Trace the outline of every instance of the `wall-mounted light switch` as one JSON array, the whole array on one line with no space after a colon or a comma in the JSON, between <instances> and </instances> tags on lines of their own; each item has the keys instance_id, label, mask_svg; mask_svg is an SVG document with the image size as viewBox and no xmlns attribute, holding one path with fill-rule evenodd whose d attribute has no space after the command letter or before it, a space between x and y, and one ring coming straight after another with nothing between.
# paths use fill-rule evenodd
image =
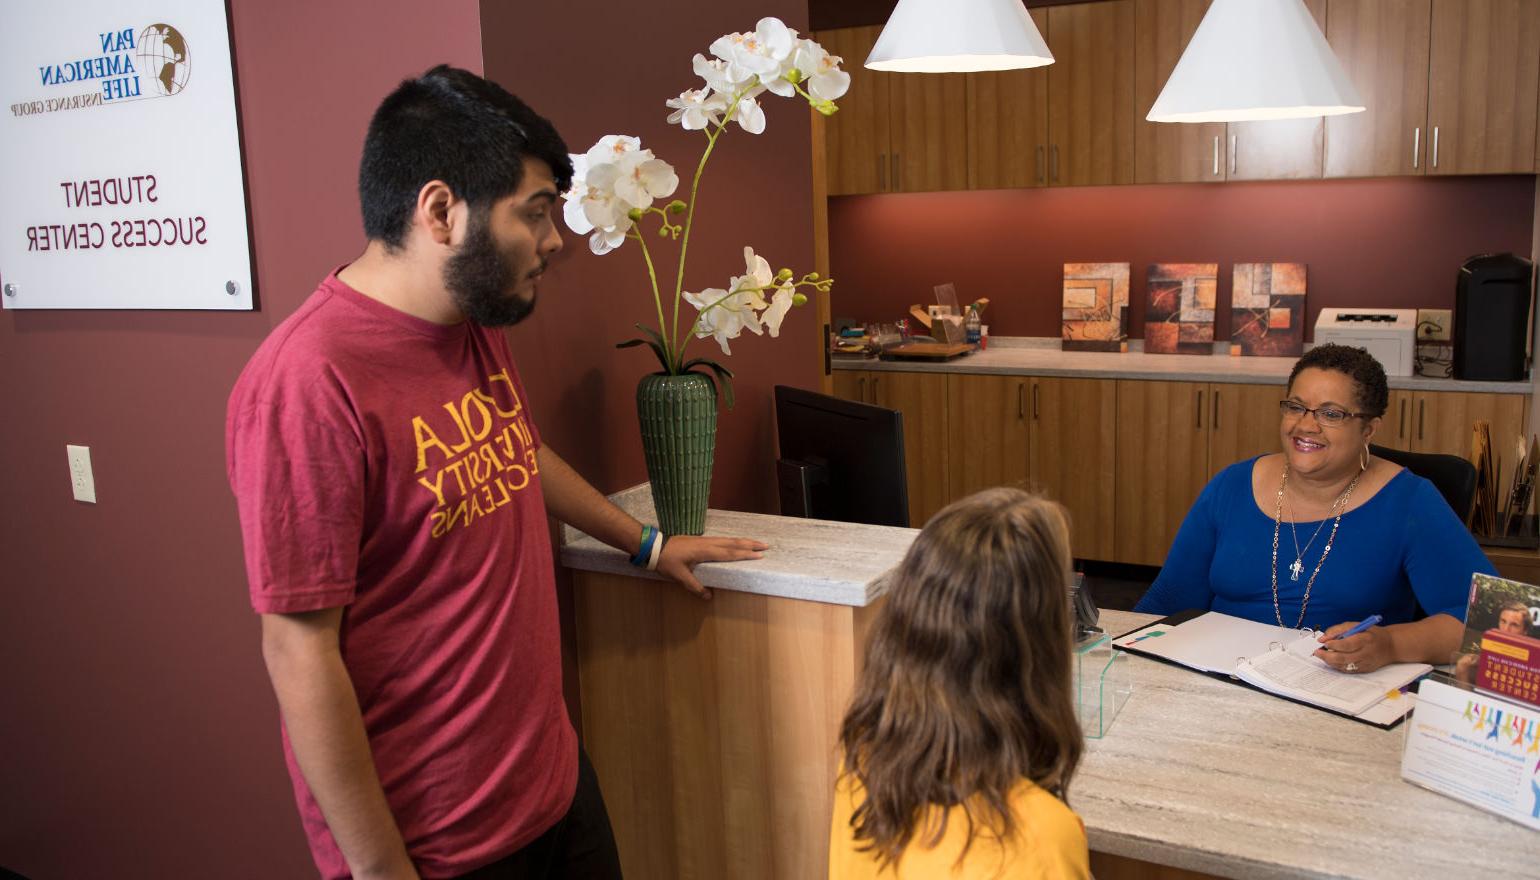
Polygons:
<instances>
[{"instance_id":1,"label":"wall-mounted light switch","mask_svg":"<svg viewBox=\"0 0 1540 880\"><path fill-rule=\"evenodd\" d=\"M88 446L67 445L67 452L73 496L75 500L96 504L96 496Z\"/></svg>"}]
</instances>

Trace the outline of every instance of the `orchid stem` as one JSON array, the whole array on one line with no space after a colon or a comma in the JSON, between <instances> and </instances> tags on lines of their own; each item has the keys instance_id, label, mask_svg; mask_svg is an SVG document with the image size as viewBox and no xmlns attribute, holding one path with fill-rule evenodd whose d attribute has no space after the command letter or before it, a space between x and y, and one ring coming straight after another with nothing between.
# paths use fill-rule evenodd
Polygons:
<instances>
[{"instance_id":1,"label":"orchid stem","mask_svg":"<svg viewBox=\"0 0 1540 880\"><path fill-rule=\"evenodd\" d=\"M644 235L639 232L627 234L634 235L640 246L647 268L661 329L664 319L656 271ZM672 339L664 339L664 352L667 370L672 375L677 373L677 364L671 349Z\"/></svg>"}]
</instances>

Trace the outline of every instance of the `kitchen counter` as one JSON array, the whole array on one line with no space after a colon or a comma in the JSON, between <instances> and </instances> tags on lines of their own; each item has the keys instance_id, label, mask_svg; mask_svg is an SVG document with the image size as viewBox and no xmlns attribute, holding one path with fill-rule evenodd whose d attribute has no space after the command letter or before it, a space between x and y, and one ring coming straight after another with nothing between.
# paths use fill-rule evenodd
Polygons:
<instances>
[{"instance_id":1,"label":"kitchen counter","mask_svg":"<svg viewBox=\"0 0 1540 880\"><path fill-rule=\"evenodd\" d=\"M1284 384L1296 358L1147 354L1141 351L1122 353L1061 351L1056 340L992 338L988 349L946 361L910 360L834 359L833 369L1001 375L1014 375L1259 384ZM1389 388L1416 391L1445 391L1531 394L1533 389L1530 381L1508 382L1470 381L1416 377L1388 377Z\"/></svg>"}]
</instances>

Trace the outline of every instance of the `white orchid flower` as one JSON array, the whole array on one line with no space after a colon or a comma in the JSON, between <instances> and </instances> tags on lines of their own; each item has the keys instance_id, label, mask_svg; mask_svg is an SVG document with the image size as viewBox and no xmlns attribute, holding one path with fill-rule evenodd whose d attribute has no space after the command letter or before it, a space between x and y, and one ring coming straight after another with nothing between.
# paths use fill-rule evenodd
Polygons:
<instances>
[{"instance_id":1,"label":"white orchid flower","mask_svg":"<svg viewBox=\"0 0 1540 880\"><path fill-rule=\"evenodd\" d=\"M717 59L709 59L698 52L693 58L692 65L694 73L702 78L712 91L730 96L744 89L749 83L745 81L735 81L729 78L727 62Z\"/></svg>"},{"instance_id":2,"label":"white orchid flower","mask_svg":"<svg viewBox=\"0 0 1540 880\"><path fill-rule=\"evenodd\" d=\"M583 156L587 167L591 169L621 161L631 154L641 151L640 140L635 136L605 135Z\"/></svg>"},{"instance_id":3,"label":"white orchid flower","mask_svg":"<svg viewBox=\"0 0 1540 880\"><path fill-rule=\"evenodd\" d=\"M781 324L786 314L794 304L795 291L792 283L788 281L778 288L772 298L770 303L760 316L762 321L769 331L771 338L777 338Z\"/></svg>"},{"instance_id":4,"label":"white orchid flower","mask_svg":"<svg viewBox=\"0 0 1540 880\"><path fill-rule=\"evenodd\" d=\"M808 39L798 40L791 62L792 66L799 70L806 81L806 90L816 99L833 100L843 96L849 88L850 74L838 68L843 58L830 54L816 42Z\"/></svg>"},{"instance_id":5,"label":"white orchid flower","mask_svg":"<svg viewBox=\"0 0 1540 880\"><path fill-rule=\"evenodd\" d=\"M745 246L744 251L745 267L745 275L741 278L748 281L755 287L763 288L772 284L774 280L774 275L771 270L769 262L764 258L755 254L751 246ZM739 286L736 280L733 285L735 289ZM758 307L763 308L763 303Z\"/></svg>"},{"instance_id":6,"label":"white orchid flower","mask_svg":"<svg viewBox=\"0 0 1540 880\"><path fill-rule=\"evenodd\" d=\"M733 118L738 124L742 130L751 134L760 134L765 130L766 122L764 111L753 97L745 97L739 101Z\"/></svg>"},{"instance_id":7,"label":"white orchid flower","mask_svg":"<svg viewBox=\"0 0 1540 880\"><path fill-rule=\"evenodd\" d=\"M796 33L777 19L768 17L760 20L754 32L727 34L713 42L709 48L713 55L727 62L727 77L734 82L745 82L755 78L764 86L778 88L775 84L783 78L786 64L795 46ZM791 94L789 88L777 94Z\"/></svg>"},{"instance_id":8,"label":"white orchid flower","mask_svg":"<svg viewBox=\"0 0 1540 880\"><path fill-rule=\"evenodd\" d=\"M630 228L629 220L626 226L612 229L596 229L589 238L590 250L597 255L602 255L619 247L625 240Z\"/></svg>"},{"instance_id":9,"label":"white orchid flower","mask_svg":"<svg viewBox=\"0 0 1540 880\"><path fill-rule=\"evenodd\" d=\"M618 175L613 185L616 196L631 208L646 209L650 207L654 199L671 195L678 186L678 178L672 167L667 162L653 157L651 151L642 151L636 155L636 160L615 164Z\"/></svg>"},{"instance_id":10,"label":"white orchid flower","mask_svg":"<svg viewBox=\"0 0 1540 880\"><path fill-rule=\"evenodd\" d=\"M714 337L725 354L731 356L728 340L737 338L745 328L759 336L763 332L758 316L753 307L753 301L758 299L763 307L763 302L754 291L730 293L723 289L710 288L697 293L684 292L682 297L699 311L695 327L696 338Z\"/></svg>"},{"instance_id":11,"label":"white orchid flower","mask_svg":"<svg viewBox=\"0 0 1540 880\"><path fill-rule=\"evenodd\" d=\"M701 130L710 125L720 124L720 114L728 108L728 98L720 93L714 92L708 89L693 89L682 92L678 98L667 100L666 106L677 109L666 118L669 124L680 124L684 130Z\"/></svg>"}]
</instances>

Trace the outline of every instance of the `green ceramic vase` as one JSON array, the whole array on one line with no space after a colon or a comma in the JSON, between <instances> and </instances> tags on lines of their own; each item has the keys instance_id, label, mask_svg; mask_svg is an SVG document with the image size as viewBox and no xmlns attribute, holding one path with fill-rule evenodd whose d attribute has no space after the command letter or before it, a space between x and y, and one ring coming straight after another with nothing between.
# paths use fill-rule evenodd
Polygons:
<instances>
[{"instance_id":1,"label":"green ceramic vase","mask_svg":"<svg viewBox=\"0 0 1540 880\"><path fill-rule=\"evenodd\" d=\"M667 535L699 535L703 534L713 465L717 412L715 387L711 379L701 374L690 373L674 376L655 372L642 378L637 388L637 408L644 455L659 527Z\"/></svg>"}]
</instances>

